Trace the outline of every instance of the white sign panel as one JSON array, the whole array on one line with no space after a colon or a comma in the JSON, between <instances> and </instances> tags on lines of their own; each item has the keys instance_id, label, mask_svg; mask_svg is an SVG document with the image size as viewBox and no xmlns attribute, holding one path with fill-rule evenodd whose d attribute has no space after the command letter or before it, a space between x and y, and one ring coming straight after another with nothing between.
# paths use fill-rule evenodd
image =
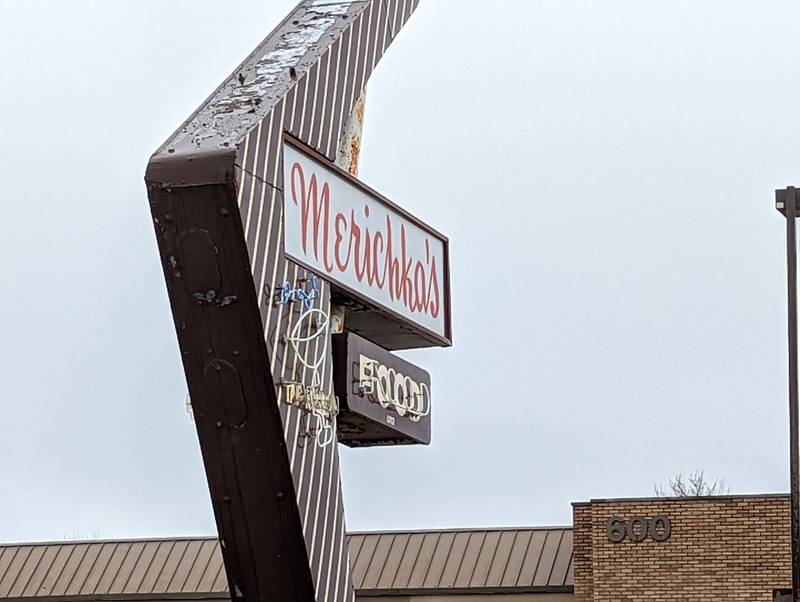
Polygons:
<instances>
[{"instance_id":1,"label":"white sign panel","mask_svg":"<svg viewBox=\"0 0 800 602\"><path fill-rule=\"evenodd\" d=\"M442 237L353 179L342 175L288 143L284 141L284 210L285 252L292 259L304 265L345 290L382 307L407 320L443 338L447 338L446 240Z\"/></svg>"}]
</instances>

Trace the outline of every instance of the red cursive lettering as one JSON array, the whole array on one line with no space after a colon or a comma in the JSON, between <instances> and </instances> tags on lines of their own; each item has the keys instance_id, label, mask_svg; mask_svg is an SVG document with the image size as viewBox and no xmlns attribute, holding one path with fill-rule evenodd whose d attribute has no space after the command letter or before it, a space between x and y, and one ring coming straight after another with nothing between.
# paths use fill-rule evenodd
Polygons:
<instances>
[{"instance_id":1,"label":"red cursive lettering","mask_svg":"<svg viewBox=\"0 0 800 602\"><path fill-rule=\"evenodd\" d=\"M327 273L350 273L358 282L378 291L387 291L390 299L406 308L409 312L423 314L437 320L441 312L441 292L436 258L431 251L431 241L426 235L424 254L417 249L410 249L406 223L392 212L386 211L382 228L371 231L369 227L371 207L365 204L363 208L364 223L354 209L348 214L337 212L332 216L332 195L330 185L314 172L309 179L300 161L292 164L290 189L292 201L300 210L301 245L304 254L321 263ZM394 238L399 226L399 242Z\"/></svg>"}]
</instances>

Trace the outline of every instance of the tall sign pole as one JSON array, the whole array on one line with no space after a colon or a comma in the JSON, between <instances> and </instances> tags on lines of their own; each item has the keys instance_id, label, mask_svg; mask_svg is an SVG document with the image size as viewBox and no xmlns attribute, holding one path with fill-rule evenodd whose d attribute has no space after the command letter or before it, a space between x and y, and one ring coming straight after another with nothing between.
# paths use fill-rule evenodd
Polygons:
<instances>
[{"instance_id":1,"label":"tall sign pole","mask_svg":"<svg viewBox=\"0 0 800 602\"><path fill-rule=\"evenodd\" d=\"M417 8L419 0L301 0L291 12L150 158L145 178L152 217L215 516L232 602L354 602L355 596L347 543L337 444L356 447L428 443L430 439L430 375L391 354L393 350L451 345L448 239L357 178L364 91L371 74ZM392 164L399 177L412 177L399 161ZM155 91L168 104L168 95Z\"/></svg>"},{"instance_id":2,"label":"tall sign pole","mask_svg":"<svg viewBox=\"0 0 800 602\"><path fill-rule=\"evenodd\" d=\"M794 186L776 192L776 207L786 218L788 326L788 343L790 443L790 480L791 502L791 537L793 602L800 602L800 447L798 418L800 414L798 410L798 337L797 314L797 252L796 241L797 190Z\"/></svg>"}]
</instances>

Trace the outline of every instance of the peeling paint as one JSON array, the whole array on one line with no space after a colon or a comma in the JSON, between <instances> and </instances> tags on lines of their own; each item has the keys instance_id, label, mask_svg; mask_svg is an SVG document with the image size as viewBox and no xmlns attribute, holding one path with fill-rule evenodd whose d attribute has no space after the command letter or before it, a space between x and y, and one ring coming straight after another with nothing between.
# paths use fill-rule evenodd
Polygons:
<instances>
[{"instance_id":1,"label":"peeling paint","mask_svg":"<svg viewBox=\"0 0 800 602\"><path fill-rule=\"evenodd\" d=\"M212 302L216 296L216 292L214 290L210 290L205 292L197 292L193 294L193 298L194 298L200 301Z\"/></svg>"},{"instance_id":2,"label":"peeling paint","mask_svg":"<svg viewBox=\"0 0 800 602\"><path fill-rule=\"evenodd\" d=\"M236 147L242 139L305 74L313 63L314 50L336 36L369 5L369 0L305 0L290 15L245 61L239 69L221 85L208 101L175 132L156 154L191 153L223 148Z\"/></svg>"}]
</instances>

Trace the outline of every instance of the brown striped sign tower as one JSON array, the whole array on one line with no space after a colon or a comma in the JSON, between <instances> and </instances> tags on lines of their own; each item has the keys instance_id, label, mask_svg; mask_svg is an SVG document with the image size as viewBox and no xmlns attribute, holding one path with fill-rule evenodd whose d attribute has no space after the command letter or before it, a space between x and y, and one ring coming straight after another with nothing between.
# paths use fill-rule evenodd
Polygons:
<instances>
[{"instance_id":1,"label":"brown striped sign tower","mask_svg":"<svg viewBox=\"0 0 800 602\"><path fill-rule=\"evenodd\" d=\"M430 384L427 374L390 354L394 350L451 344L448 239L356 179L366 83L384 53L417 8L418 0L303 0L151 157L145 176L153 221L214 510L231 598L249 602L354 601L344 519L337 443L358 446L427 443L430 430ZM334 354L334 348L369 351Z\"/></svg>"}]
</instances>

